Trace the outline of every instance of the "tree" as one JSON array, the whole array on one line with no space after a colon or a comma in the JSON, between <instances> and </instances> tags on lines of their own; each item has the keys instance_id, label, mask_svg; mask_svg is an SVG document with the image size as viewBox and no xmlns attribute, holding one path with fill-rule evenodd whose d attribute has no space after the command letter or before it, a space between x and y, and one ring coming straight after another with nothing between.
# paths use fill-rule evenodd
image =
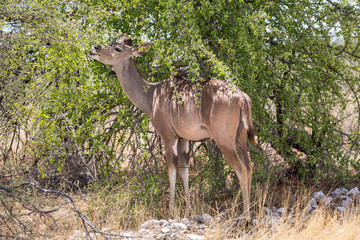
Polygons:
<instances>
[{"instance_id":1,"label":"tree","mask_svg":"<svg viewBox=\"0 0 360 240\"><path fill-rule=\"evenodd\" d=\"M360 102L358 74L359 70L359 6L353 2L321 1L243 1L205 0L183 1L169 0L131 1L64 1L6 0L1 5L0 117L2 165L2 181L11 182L16 174L35 179L54 188L72 188L83 187L91 181L101 180L107 183L112 177L121 182L123 176L138 176L140 192L144 194L150 189L157 188L164 172L160 162L162 151L159 139L149 126L149 119L129 103L110 68L89 60L87 53L93 45L115 40L120 34L131 34L135 44L152 41L152 49L145 58L136 59L138 67L148 81L160 81L176 74L186 75L190 80L214 77L223 78L242 88L251 97L253 104L253 115L260 141L273 146L290 165L299 166L300 174L306 174L318 165L317 176L351 177L349 169L358 172ZM260 158L253 158L256 165L255 177L261 175L263 167ZM120 168L121 163L130 161L127 169ZM199 150L194 156L204 153ZM309 164L304 164L304 157Z\"/></svg>"}]
</instances>

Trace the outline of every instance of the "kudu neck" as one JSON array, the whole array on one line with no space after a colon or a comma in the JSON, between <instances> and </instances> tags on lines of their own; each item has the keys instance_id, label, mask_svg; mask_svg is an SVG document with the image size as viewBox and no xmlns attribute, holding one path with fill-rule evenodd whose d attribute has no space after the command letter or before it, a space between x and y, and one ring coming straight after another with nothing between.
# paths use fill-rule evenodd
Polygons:
<instances>
[{"instance_id":1,"label":"kudu neck","mask_svg":"<svg viewBox=\"0 0 360 240\"><path fill-rule=\"evenodd\" d=\"M119 61L119 63L113 66L115 72L126 95L132 103L138 107L148 115L151 116L152 108L152 99L154 91L152 84L148 83L143 79L141 75L137 69L134 61L130 57L130 59Z\"/></svg>"}]
</instances>

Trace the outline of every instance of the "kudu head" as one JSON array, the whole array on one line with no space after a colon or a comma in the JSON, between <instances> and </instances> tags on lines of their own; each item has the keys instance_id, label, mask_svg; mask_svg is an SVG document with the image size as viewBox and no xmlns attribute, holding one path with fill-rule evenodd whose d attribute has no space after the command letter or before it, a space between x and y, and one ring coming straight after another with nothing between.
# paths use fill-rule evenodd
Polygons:
<instances>
[{"instance_id":1,"label":"kudu head","mask_svg":"<svg viewBox=\"0 0 360 240\"><path fill-rule=\"evenodd\" d=\"M149 51L151 44L149 43L143 45L135 46L131 46L132 40L121 36L117 42L111 42L107 45L101 45L93 46L93 50L89 52L89 57L93 59L97 60L104 64L109 65L115 65L121 61L126 60L134 56L143 56Z\"/></svg>"}]
</instances>

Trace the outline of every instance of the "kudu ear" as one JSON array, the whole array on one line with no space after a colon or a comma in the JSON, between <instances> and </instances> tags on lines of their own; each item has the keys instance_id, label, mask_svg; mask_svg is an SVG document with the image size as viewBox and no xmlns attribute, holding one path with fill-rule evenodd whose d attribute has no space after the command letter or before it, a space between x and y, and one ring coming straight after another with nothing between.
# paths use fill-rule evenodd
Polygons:
<instances>
[{"instance_id":1,"label":"kudu ear","mask_svg":"<svg viewBox=\"0 0 360 240\"><path fill-rule=\"evenodd\" d=\"M117 42L121 44L124 44L130 47L132 43L132 40L130 35L124 34L126 35L122 35L118 38Z\"/></svg>"},{"instance_id":2,"label":"kudu ear","mask_svg":"<svg viewBox=\"0 0 360 240\"><path fill-rule=\"evenodd\" d=\"M132 50L133 56L139 56L141 57L146 55L149 50L151 46L151 43L146 43L148 44L139 45L141 46L136 46L132 47L131 52Z\"/></svg>"}]
</instances>

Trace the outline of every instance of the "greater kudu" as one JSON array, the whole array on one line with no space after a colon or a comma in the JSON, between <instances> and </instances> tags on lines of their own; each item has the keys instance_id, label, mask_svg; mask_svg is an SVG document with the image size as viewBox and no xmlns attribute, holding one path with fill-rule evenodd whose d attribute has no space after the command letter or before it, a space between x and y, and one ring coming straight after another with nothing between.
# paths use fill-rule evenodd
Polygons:
<instances>
[{"instance_id":1,"label":"greater kudu","mask_svg":"<svg viewBox=\"0 0 360 240\"><path fill-rule=\"evenodd\" d=\"M112 65L115 72L125 93L132 103L138 107L149 116L154 127L163 140L170 184L170 215L173 214L174 207L176 174L180 175L184 184L186 199L189 204L189 189L188 185L189 167L189 141L195 141L214 140L229 163L235 171L240 183L243 195L244 218L250 220L250 193L252 173L252 163L248 155L246 137L255 145L259 147L256 142L251 117L251 101L247 94L236 88L227 84L223 79L213 79L200 81L200 103L197 99L196 92L191 81L177 77L157 83L147 83L138 71L131 56L144 56L150 48L150 44L139 46L130 46L132 41L123 39L116 42L112 42L107 46L96 46L89 53L90 57L104 64Z\"/></svg>"}]
</instances>

